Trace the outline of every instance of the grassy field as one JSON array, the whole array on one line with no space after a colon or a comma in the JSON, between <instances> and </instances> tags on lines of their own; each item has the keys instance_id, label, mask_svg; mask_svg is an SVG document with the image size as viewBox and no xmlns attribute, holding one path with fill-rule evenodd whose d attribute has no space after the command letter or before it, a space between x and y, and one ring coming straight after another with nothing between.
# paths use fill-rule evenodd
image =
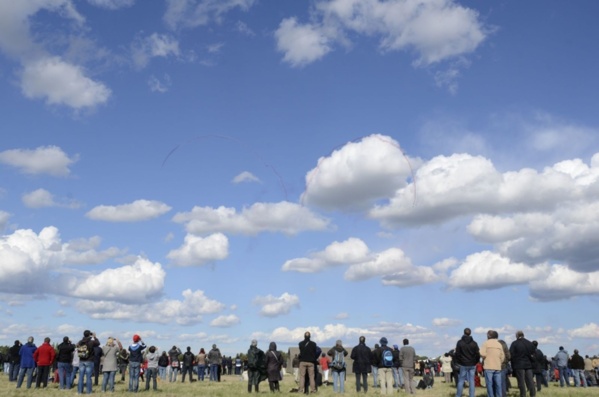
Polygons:
<instances>
[{"instance_id":1,"label":"grassy field","mask_svg":"<svg viewBox=\"0 0 599 397\"><path fill-rule=\"evenodd\" d=\"M211 382L177 383L159 382L157 391L144 391L145 383L140 383L140 392L148 396L153 395L164 397L225 397L243 395L247 395L247 383L240 380L240 376L223 376L220 383ZM3 373L0 377L0 396L14 397L31 396L46 396L51 397L55 396L76 395L76 388L69 391L58 390L58 384L49 384L47 389L25 389L25 382L21 389L17 390L15 383L8 382L7 378ZM544 389L537 396L542 397L554 396L559 397L575 396L580 397L599 396L599 387L585 389L579 388L559 388L556 383L551 383L548 389ZM435 378L435 387L428 390L417 390L416 394L423 396L453 397L455 393L455 387L441 383L441 378ZM281 383L281 394L299 396L299 394L290 392L296 385L292 376L288 375ZM354 375L351 374L345 384L345 395L356 396ZM114 393L109 393L114 396L131 394L127 392L128 380L124 382L118 381ZM335 396L332 386L322 386L316 394L320 396ZM266 395L270 394L267 381L260 383L260 394ZM477 388L476 397L483 397L487 396L485 388ZM519 397L519 392L515 387L508 391L510 397ZM369 388L368 395L379 395L378 389ZM93 386L93 394L101 394L100 386ZM394 395L406 395L403 391L394 393ZM516 381L512 378L512 384L516 386ZM463 396L468 396L466 391Z\"/></svg>"}]
</instances>

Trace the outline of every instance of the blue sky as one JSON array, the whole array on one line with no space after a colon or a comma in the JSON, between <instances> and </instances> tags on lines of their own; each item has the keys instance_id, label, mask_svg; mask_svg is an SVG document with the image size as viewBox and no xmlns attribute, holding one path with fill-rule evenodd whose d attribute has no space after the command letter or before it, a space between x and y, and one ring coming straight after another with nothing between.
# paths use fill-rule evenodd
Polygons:
<instances>
[{"instance_id":1,"label":"blue sky","mask_svg":"<svg viewBox=\"0 0 599 397\"><path fill-rule=\"evenodd\" d=\"M483 2L442 0L165 0L40 0L33 2L0 1L0 105L2 110L0 152L0 294L1 345L27 337L78 337L85 328L126 340L136 333L160 348L189 345L195 350L217 343L227 355L246 350L253 337L264 347L273 339L282 350L297 343L308 328L324 347L340 339L352 347L363 334L371 346L383 335L396 344L407 336L420 354L439 355L453 347L467 325L481 342L488 328L496 329L509 342L518 328L550 355L561 345L588 355L599 351L599 326L591 316L599 291L599 149L597 15L599 4L592 1Z\"/></svg>"}]
</instances>

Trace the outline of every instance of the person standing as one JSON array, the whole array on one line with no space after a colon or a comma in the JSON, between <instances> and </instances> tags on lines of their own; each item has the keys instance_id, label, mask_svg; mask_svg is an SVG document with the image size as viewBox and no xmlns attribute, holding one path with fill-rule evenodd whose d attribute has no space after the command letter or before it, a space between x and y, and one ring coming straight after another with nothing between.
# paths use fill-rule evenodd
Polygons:
<instances>
[{"instance_id":1,"label":"person standing","mask_svg":"<svg viewBox=\"0 0 599 397\"><path fill-rule=\"evenodd\" d=\"M268 351L266 354L266 370L269 383L269 387L271 392L280 392L280 387L279 383L281 379L281 369L283 365L283 361L282 354L277 350L277 346L275 342L270 342Z\"/></svg>"},{"instance_id":2,"label":"person standing","mask_svg":"<svg viewBox=\"0 0 599 397\"><path fill-rule=\"evenodd\" d=\"M188 346L185 353L183 354L182 367L182 383L184 383L186 374L189 374L189 379L190 383L194 381L193 376L193 368L195 357L195 355L191 352L191 348L192 347Z\"/></svg>"},{"instance_id":3,"label":"person standing","mask_svg":"<svg viewBox=\"0 0 599 397\"><path fill-rule=\"evenodd\" d=\"M72 366L73 354L75 350L75 345L71 343L71 342L68 336L65 336L62 343L58 345L57 362L59 382L59 389L62 390L66 389L70 389L71 386L69 382L71 375L72 370Z\"/></svg>"},{"instance_id":4,"label":"person standing","mask_svg":"<svg viewBox=\"0 0 599 397\"><path fill-rule=\"evenodd\" d=\"M498 333L493 330L489 330L487 333L487 340L482 345L480 349L480 354L484 361L484 370L487 392L488 397L502 397L502 380L501 367L505 357L502 345L498 342Z\"/></svg>"},{"instance_id":5,"label":"person standing","mask_svg":"<svg viewBox=\"0 0 599 397\"><path fill-rule=\"evenodd\" d=\"M19 352L22 345L19 340L15 340L14 344L9 350L9 364L10 362L9 371L9 382L16 382L17 380L20 368L20 356Z\"/></svg>"},{"instance_id":6,"label":"person standing","mask_svg":"<svg viewBox=\"0 0 599 397\"><path fill-rule=\"evenodd\" d=\"M333 388L335 393L344 393L344 385L346 374L346 368L345 357L349 354L346 350L342 345L342 340L337 340L335 346L328 351L327 355L332 358L331 367L332 372L333 376Z\"/></svg>"},{"instance_id":7,"label":"person standing","mask_svg":"<svg viewBox=\"0 0 599 397\"><path fill-rule=\"evenodd\" d=\"M576 348L571 358L571 366L572 372L574 379L574 383L575 387L587 387L587 384L584 372L584 359L579 354L579 352Z\"/></svg>"},{"instance_id":8,"label":"person standing","mask_svg":"<svg viewBox=\"0 0 599 397\"><path fill-rule=\"evenodd\" d=\"M403 373L404 386L406 393L415 394L413 382L414 374L414 363L416 355L415 350L412 346L409 346L409 340L404 338L402 347L400 350L399 355L399 359L401 364L401 368Z\"/></svg>"},{"instance_id":9,"label":"person standing","mask_svg":"<svg viewBox=\"0 0 599 397\"><path fill-rule=\"evenodd\" d=\"M549 387L544 373L547 367L547 362L546 358L543 353L538 347L538 343L535 339L532 343L535 348L533 363L533 375L535 376L536 388L538 392L540 392L543 384L545 387Z\"/></svg>"},{"instance_id":10,"label":"person standing","mask_svg":"<svg viewBox=\"0 0 599 397\"><path fill-rule=\"evenodd\" d=\"M206 370L206 364L207 366L206 358L206 354L204 348L201 348L197 356L196 355L197 371L198 378L200 381L204 381Z\"/></svg>"},{"instance_id":11,"label":"person standing","mask_svg":"<svg viewBox=\"0 0 599 397\"><path fill-rule=\"evenodd\" d=\"M320 368L323 374L323 383L327 384L328 386L329 382L328 383L329 376L329 370L330 372L329 363L330 363L329 359L325 353L322 353L320 359L319 357L319 362Z\"/></svg>"},{"instance_id":12,"label":"person standing","mask_svg":"<svg viewBox=\"0 0 599 397\"><path fill-rule=\"evenodd\" d=\"M363 387L365 394L368 390L368 375L371 371L373 358L372 357L372 351L365 343L365 337L360 335L358 344L353 348L350 357L353 361L352 370L356 378L356 391L359 393Z\"/></svg>"},{"instance_id":13,"label":"person standing","mask_svg":"<svg viewBox=\"0 0 599 397\"><path fill-rule=\"evenodd\" d=\"M46 389L50 371L50 368L54 362L56 354L55 350L50 344L50 338L46 337L42 345L35 351L33 356L37 367L36 388L42 387Z\"/></svg>"},{"instance_id":14,"label":"person standing","mask_svg":"<svg viewBox=\"0 0 599 397\"><path fill-rule=\"evenodd\" d=\"M159 358L158 363L158 370L161 381L166 381L166 374L167 368L169 364L169 359L166 351L163 351Z\"/></svg>"},{"instance_id":15,"label":"person standing","mask_svg":"<svg viewBox=\"0 0 599 397\"><path fill-rule=\"evenodd\" d=\"M554 358L556 360L556 364L558 369L559 377L560 387L564 387L564 384L569 387L570 386L567 373L568 367L569 356L567 352L562 345L560 346L558 351Z\"/></svg>"},{"instance_id":16,"label":"person standing","mask_svg":"<svg viewBox=\"0 0 599 397\"><path fill-rule=\"evenodd\" d=\"M298 390L300 394L304 393L305 387L305 377L308 373L310 392L312 393L316 393L315 372L315 363L318 357L316 343L310 340L311 336L310 332L306 331L304 335L304 340L298 343L300 353L299 354L299 379Z\"/></svg>"},{"instance_id":17,"label":"person standing","mask_svg":"<svg viewBox=\"0 0 599 397\"><path fill-rule=\"evenodd\" d=\"M504 355L504 359L502 363L501 369L502 383L502 397L507 397L508 377L507 379L508 371L508 366L511 360L511 356L509 352L509 349L506 342L502 339L498 339L498 341L501 345L503 349Z\"/></svg>"},{"instance_id":18,"label":"person standing","mask_svg":"<svg viewBox=\"0 0 599 397\"><path fill-rule=\"evenodd\" d=\"M172 345L174 346L169 350L170 368L169 378L169 382L176 382L178 373L180 368L179 356L182 354L180 349L176 345Z\"/></svg>"},{"instance_id":19,"label":"person standing","mask_svg":"<svg viewBox=\"0 0 599 397\"><path fill-rule=\"evenodd\" d=\"M589 379L590 380L589 385L590 386L595 386L598 384L597 379L596 372L594 368L592 360L590 359L588 355L585 355L584 364L584 371L585 377Z\"/></svg>"},{"instance_id":20,"label":"person standing","mask_svg":"<svg viewBox=\"0 0 599 397\"><path fill-rule=\"evenodd\" d=\"M102 368L103 377L101 389L103 393L107 391L114 392L115 377L118 369L117 360L118 362L118 356L122 347L121 343L113 338L109 337L105 346L102 347L102 354L104 358Z\"/></svg>"},{"instance_id":21,"label":"person standing","mask_svg":"<svg viewBox=\"0 0 599 397\"><path fill-rule=\"evenodd\" d=\"M393 387L393 354L392 350L388 345L388 341L386 337L382 337L379 342L381 347L375 349L373 353L373 362L377 363L380 388L381 394L392 394L394 390Z\"/></svg>"},{"instance_id":22,"label":"person standing","mask_svg":"<svg viewBox=\"0 0 599 397\"><path fill-rule=\"evenodd\" d=\"M31 388L31 386L33 379L33 373L35 366L34 354L37 349L36 345L34 343L34 339L31 335L28 339L27 343L21 346L19 351L20 359L20 368L16 388L21 388L22 382L26 374L27 376L27 389Z\"/></svg>"},{"instance_id":23,"label":"person standing","mask_svg":"<svg viewBox=\"0 0 599 397\"><path fill-rule=\"evenodd\" d=\"M210 367L210 381L214 381L218 382L220 374L220 365L222 361L222 355L216 344L213 344L211 349L208 354L208 360Z\"/></svg>"},{"instance_id":24,"label":"person standing","mask_svg":"<svg viewBox=\"0 0 599 397\"><path fill-rule=\"evenodd\" d=\"M265 370L265 356L263 351L257 347L257 340L253 339L251 343L250 347L247 353L248 365L248 393L252 393L252 386L254 386L255 392L258 393L259 391L259 384L261 380L266 379L262 377Z\"/></svg>"},{"instance_id":25,"label":"person standing","mask_svg":"<svg viewBox=\"0 0 599 397\"><path fill-rule=\"evenodd\" d=\"M530 393L530 397L535 397L536 391L533 380L532 363L532 358L534 355L535 348L533 344L524 337L524 332L520 330L516 332L516 339L510 346L510 350L512 369L516 377L520 393L520 397L526 397L526 389Z\"/></svg>"},{"instance_id":26,"label":"person standing","mask_svg":"<svg viewBox=\"0 0 599 397\"><path fill-rule=\"evenodd\" d=\"M440 359L441 363L441 371L443 372L444 376L444 382L447 383L451 383L452 361L452 359L449 353L445 353Z\"/></svg>"},{"instance_id":27,"label":"person standing","mask_svg":"<svg viewBox=\"0 0 599 397\"><path fill-rule=\"evenodd\" d=\"M133 344L130 345L128 349L129 353L129 392L138 392L139 386L140 371L142 362L144 361L143 352L145 350L146 346L139 335L135 334L133 337Z\"/></svg>"},{"instance_id":28,"label":"person standing","mask_svg":"<svg viewBox=\"0 0 599 397\"><path fill-rule=\"evenodd\" d=\"M462 397L464 382L468 380L469 390L469 397L475 397L475 368L480 359L479 347L472 337L470 328L465 328L464 333L460 340L457 342L454 359L459 368L456 393L456 397Z\"/></svg>"},{"instance_id":29,"label":"person standing","mask_svg":"<svg viewBox=\"0 0 599 397\"><path fill-rule=\"evenodd\" d=\"M150 383L152 382L153 391L157 391L157 378L159 362L160 356L156 350L156 346L150 346L147 353L145 357L146 359L147 365L146 382L145 389L147 392L150 388ZM191 380L191 374L190 377Z\"/></svg>"},{"instance_id":30,"label":"person standing","mask_svg":"<svg viewBox=\"0 0 599 397\"><path fill-rule=\"evenodd\" d=\"M83 334L83 339L78 342L77 347L77 354L79 357L79 379L77 393L83 394L84 378L87 390L87 394L92 394L92 376L94 372L94 352L95 348L100 346L100 343L96 337L95 333L88 330L85 330Z\"/></svg>"}]
</instances>

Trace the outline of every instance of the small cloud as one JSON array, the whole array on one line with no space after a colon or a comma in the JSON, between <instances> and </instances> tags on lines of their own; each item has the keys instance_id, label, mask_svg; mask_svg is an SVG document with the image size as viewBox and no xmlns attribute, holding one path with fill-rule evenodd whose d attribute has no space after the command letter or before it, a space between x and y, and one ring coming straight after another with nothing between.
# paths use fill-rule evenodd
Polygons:
<instances>
[{"instance_id":1,"label":"small cloud","mask_svg":"<svg viewBox=\"0 0 599 397\"><path fill-rule=\"evenodd\" d=\"M89 219L111 222L133 222L149 220L160 216L171 210L171 207L159 201L137 200L129 204L127 204L112 206L101 205L96 207L89 211L86 215Z\"/></svg>"},{"instance_id":2,"label":"small cloud","mask_svg":"<svg viewBox=\"0 0 599 397\"><path fill-rule=\"evenodd\" d=\"M244 182L261 182L260 179L251 173L247 171L244 171L233 178L232 182L236 184Z\"/></svg>"},{"instance_id":3,"label":"small cloud","mask_svg":"<svg viewBox=\"0 0 599 397\"><path fill-rule=\"evenodd\" d=\"M212 321L211 320L210 326L222 328L225 328L230 327L239 323L240 323L240 321L239 317L233 314L229 315L223 315L216 318Z\"/></svg>"},{"instance_id":4,"label":"small cloud","mask_svg":"<svg viewBox=\"0 0 599 397\"><path fill-rule=\"evenodd\" d=\"M219 53L221 49L225 44L221 42L222 43L218 43L212 44L207 46L207 51L210 53Z\"/></svg>"},{"instance_id":5,"label":"small cloud","mask_svg":"<svg viewBox=\"0 0 599 397\"><path fill-rule=\"evenodd\" d=\"M287 314L295 307L299 307L299 296L287 293L283 293L279 298L272 295L264 296L259 296L255 298L253 304L261 306L260 315L267 317L277 317L281 315Z\"/></svg>"},{"instance_id":6,"label":"small cloud","mask_svg":"<svg viewBox=\"0 0 599 397\"><path fill-rule=\"evenodd\" d=\"M66 199L62 199L56 200L53 194L44 189L39 189L22 195L22 200L23 204L29 208L59 207L75 209L80 208L82 204L76 200Z\"/></svg>"},{"instance_id":7,"label":"small cloud","mask_svg":"<svg viewBox=\"0 0 599 397\"><path fill-rule=\"evenodd\" d=\"M461 320L455 319L445 317L443 318L435 318L432 320L432 324L437 327L449 327L456 326L460 324L461 324Z\"/></svg>"},{"instance_id":8,"label":"small cloud","mask_svg":"<svg viewBox=\"0 0 599 397\"><path fill-rule=\"evenodd\" d=\"M148 85L151 91L153 92L164 93L168 91L172 85L170 77L168 74L165 74L163 80L158 79L156 76L152 75L148 80Z\"/></svg>"},{"instance_id":9,"label":"small cloud","mask_svg":"<svg viewBox=\"0 0 599 397\"><path fill-rule=\"evenodd\" d=\"M183 245L177 249L171 251L167 254L167 258L171 260L173 265L178 266L201 266L219 260L225 260L228 256L228 250L229 246L228 239L223 233L216 233L204 238L190 234L186 235Z\"/></svg>"},{"instance_id":10,"label":"small cloud","mask_svg":"<svg viewBox=\"0 0 599 397\"><path fill-rule=\"evenodd\" d=\"M335 316L335 319L341 320L343 319L347 319L349 318L349 314L346 312L341 312Z\"/></svg>"},{"instance_id":11,"label":"small cloud","mask_svg":"<svg viewBox=\"0 0 599 397\"><path fill-rule=\"evenodd\" d=\"M33 150L23 149L13 149L0 152L0 163L2 163L17 168L23 173L32 175L45 174L57 177L69 176L70 172L69 166L79 160L79 156L77 155L70 157L57 146L46 146L44 147L39 147Z\"/></svg>"},{"instance_id":12,"label":"small cloud","mask_svg":"<svg viewBox=\"0 0 599 397\"><path fill-rule=\"evenodd\" d=\"M252 29L249 28L247 24L241 21L239 21L236 23L236 27L237 31L245 35L250 36L255 36L255 34Z\"/></svg>"}]
</instances>

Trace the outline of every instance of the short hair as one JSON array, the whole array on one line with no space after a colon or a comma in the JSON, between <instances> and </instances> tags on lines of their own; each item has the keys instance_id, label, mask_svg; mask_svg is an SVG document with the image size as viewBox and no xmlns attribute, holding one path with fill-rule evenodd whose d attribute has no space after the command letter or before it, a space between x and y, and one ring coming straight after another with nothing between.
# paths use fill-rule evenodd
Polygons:
<instances>
[{"instance_id":1,"label":"short hair","mask_svg":"<svg viewBox=\"0 0 599 397\"><path fill-rule=\"evenodd\" d=\"M28 343L33 343L34 340L33 336L29 336L31 337L28 337Z\"/></svg>"},{"instance_id":2,"label":"short hair","mask_svg":"<svg viewBox=\"0 0 599 397\"><path fill-rule=\"evenodd\" d=\"M488 330L487 334L487 338L490 339L497 339L497 332L493 330Z\"/></svg>"},{"instance_id":3,"label":"short hair","mask_svg":"<svg viewBox=\"0 0 599 397\"><path fill-rule=\"evenodd\" d=\"M45 337L44 340L45 343L49 343L51 341L49 337Z\"/></svg>"},{"instance_id":4,"label":"short hair","mask_svg":"<svg viewBox=\"0 0 599 397\"><path fill-rule=\"evenodd\" d=\"M533 343L532 344L536 347L538 346L538 342L535 340L531 342Z\"/></svg>"},{"instance_id":5,"label":"short hair","mask_svg":"<svg viewBox=\"0 0 599 397\"><path fill-rule=\"evenodd\" d=\"M464 331L464 335L469 336L471 335L471 329L469 328L465 328Z\"/></svg>"},{"instance_id":6,"label":"short hair","mask_svg":"<svg viewBox=\"0 0 599 397\"><path fill-rule=\"evenodd\" d=\"M360 336L359 339L359 343L365 343L365 338L364 336Z\"/></svg>"},{"instance_id":7,"label":"short hair","mask_svg":"<svg viewBox=\"0 0 599 397\"><path fill-rule=\"evenodd\" d=\"M519 339L524 337L524 334L522 330L518 330L516 333L516 338Z\"/></svg>"},{"instance_id":8,"label":"short hair","mask_svg":"<svg viewBox=\"0 0 599 397\"><path fill-rule=\"evenodd\" d=\"M70 337L67 336L63 337L63 342L67 343L68 341L69 343L69 338Z\"/></svg>"},{"instance_id":9,"label":"short hair","mask_svg":"<svg viewBox=\"0 0 599 397\"><path fill-rule=\"evenodd\" d=\"M409 344L409 340L406 338L407 339L403 339L403 345L408 345Z\"/></svg>"},{"instance_id":10,"label":"short hair","mask_svg":"<svg viewBox=\"0 0 599 397\"><path fill-rule=\"evenodd\" d=\"M83 334L85 338L86 337L89 337L91 333L91 331L89 330L85 330Z\"/></svg>"},{"instance_id":11,"label":"short hair","mask_svg":"<svg viewBox=\"0 0 599 397\"><path fill-rule=\"evenodd\" d=\"M305 338L310 338L311 336L310 332L308 331L306 331L304 335Z\"/></svg>"},{"instance_id":12,"label":"short hair","mask_svg":"<svg viewBox=\"0 0 599 397\"><path fill-rule=\"evenodd\" d=\"M578 349L574 349L574 353L577 354L579 353Z\"/></svg>"}]
</instances>

